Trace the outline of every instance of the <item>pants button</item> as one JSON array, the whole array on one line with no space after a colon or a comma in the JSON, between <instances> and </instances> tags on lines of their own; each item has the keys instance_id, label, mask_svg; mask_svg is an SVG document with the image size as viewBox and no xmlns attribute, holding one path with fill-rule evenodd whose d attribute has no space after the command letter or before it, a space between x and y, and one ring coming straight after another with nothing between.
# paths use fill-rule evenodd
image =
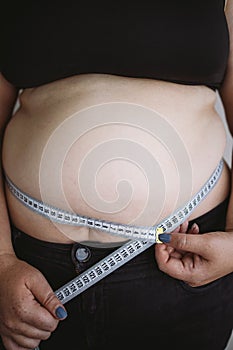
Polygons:
<instances>
[{"instance_id":1,"label":"pants button","mask_svg":"<svg viewBox=\"0 0 233 350\"><path fill-rule=\"evenodd\" d=\"M91 255L91 253L89 249L90 248L84 247L80 247L76 249L75 256L77 260L77 261L82 262L86 262L90 259Z\"/></svg>"}]
</instances>

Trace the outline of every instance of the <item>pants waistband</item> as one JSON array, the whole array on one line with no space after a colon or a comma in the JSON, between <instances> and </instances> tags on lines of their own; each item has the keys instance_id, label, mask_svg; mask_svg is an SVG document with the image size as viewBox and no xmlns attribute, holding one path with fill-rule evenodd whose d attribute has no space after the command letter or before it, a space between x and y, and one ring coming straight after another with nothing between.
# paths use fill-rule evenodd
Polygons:
<instances>
[{"instance_id":1,"label":"pants waistband","mask_svg":"<svg viewBox=\"0 0 233 350\"><path fill-rule=\"evenodd\" d=\"M36 251L40 255L43 251L43 256L47 255L49 258L51 251L55 251L59 258L62 260L67 258L70 259L70 255L74 247L86 248L87 247L99 257L101 258L104 256L109 254L116 249L113 247L104 247L106 248L88 246L88 244L78 243L57 243L40 240L29 235L20 230L12 225L12 239L13 245L18 241L22 242L22 246L25 251ZM191 227L194 222L199 225L200 233L215 231L223 231L225 228L226 218L226 214L229 201L229 197L228 197L213 209L189 222L189 227Z\"/></svg>"}]
</instances>

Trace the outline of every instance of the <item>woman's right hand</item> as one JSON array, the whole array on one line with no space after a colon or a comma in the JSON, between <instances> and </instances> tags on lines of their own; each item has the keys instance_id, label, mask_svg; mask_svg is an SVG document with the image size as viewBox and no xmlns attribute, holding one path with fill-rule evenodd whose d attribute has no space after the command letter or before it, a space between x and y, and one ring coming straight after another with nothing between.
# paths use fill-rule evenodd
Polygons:
<instances>
[{"instance_id":1,"label":"woman's right hand","mask_svg":"<svg viewBox=\"0 0 233 350\"><path fill-rule=\"evenodd\" d=\"M19 350L32 349L39 345L40 341L48 339L57 326L59 320L66 318L66 312L63 306L56 296L46 280L40 271L21 260L17 259L15 255L11 254L5 254L0 256L0 332L4 345L7 350Z\"/></svg>"}]
</instances>

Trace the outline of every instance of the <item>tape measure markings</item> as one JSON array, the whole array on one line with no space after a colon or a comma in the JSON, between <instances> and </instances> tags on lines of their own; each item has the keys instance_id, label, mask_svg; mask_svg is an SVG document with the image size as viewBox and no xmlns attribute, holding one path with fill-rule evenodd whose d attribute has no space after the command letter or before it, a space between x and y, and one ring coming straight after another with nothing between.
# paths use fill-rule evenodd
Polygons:
<instances>
[{"instance_id":1,"label":"tape measure markings","mask_svg":"<svg viewBox=\"0 0 233 350\"><path fill-rule=\"evenodd\" d=\"M55 293L60 301L64 304L78 295L102 279L139 254L151 246L155 243L161 243L159 239L159 234L165 232L171 232L187 219L187 218L196 207L206 196L215 185L221 174L223 167L223 161L222 159L210 178L193 198L182 208L178 210L155 227L147 227L124 225L95 219L70 213L50 206L27 195L16 187L6 175L6 181L9 188L13 195L21 201L26 206L40 214L55 221L62 223L68 223L75 221L75 225L91 227L119 236L135 238L137 240L131 240L100 261L60 288Z\"/></svg>"},{"instance_id":2,"label":"tape measure markings","mask_svg":"<svg viewBox=\"0 0 233 350\"><path fill-rule=\"evenodd\" d=\"M131 241L125 244L116 250L111 254L97 263L69 282L56 291L55 293L59 300L64 304L75 297L80 294L93 285L105 277L136 256L154 244L155 243L143 241Z\"/></svg>"},{"instance_id":3,"label":"tape measure markings","mask_svg":"<svg viewBox=\"0 0 233 350\"><path fill-rule=\"evenodd\" d=\"M190 202L167 218L161 223L153 227L149 226L139 226L120 224L114 222L110 222L79 215L75 213L71 213L67 211L46 204L29 196L14 185L10 179L5 175L7 184L12 194L23 204L30 209L54 222L62 224L69 224L73 226L83 226L91 228L117 236L127 238L139 240L146 240L152 242L158 242L158 227L164 231L170 232L174 229L174 225L179 222L181 224L193 210L204 198L216 183L221 173L223 166L223 160L221 160L211 177L201 189L190 201Z\"/></svg>"},{"instance_id":4,"label":"tape measure markings","mask_svg":"<svg viewBox=\"0 0 233 350\"><path fill-rule=\"evenodd\" d=\"M80 294L93 285L108 275L133 258L147 249L155 243L154 238L149 241L143 240L132 240L125 244L84 272L57 290L55 293L59 300L64 304ZM181 210L179 210L174 214L156 227L153 229L156 234L156 243L160 243L159 238L159 234L166 232L171 232L181 224L191 213L196 207L206 196L216 183L220 176L223 166L223 162L221 161L214 173L208 181L187 205Z\"/></svg>"}]
</instances>

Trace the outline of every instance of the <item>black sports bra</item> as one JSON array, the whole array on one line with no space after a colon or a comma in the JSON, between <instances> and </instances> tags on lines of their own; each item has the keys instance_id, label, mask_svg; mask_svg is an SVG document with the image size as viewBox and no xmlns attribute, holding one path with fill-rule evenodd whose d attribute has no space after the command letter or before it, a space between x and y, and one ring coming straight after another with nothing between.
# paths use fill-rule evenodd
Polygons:
<instances>
[{"instance_id":1,"label":"black sports bra","mask_svg":"<svg viewBox=\"0 0 233 350\"><path fill-rule=\"evenodd\" d=\"M20 88L33 87L76 74L87 73L102 73L133 77L151 78L187 84L203 84L215 89L219 88L223 79L226 67L229 50L229 44L228 31L224 13L224 0L144 0L140 2L129 0L124 1L120 0L112 2L71 0L66 2L53 2L28 1L22 0L15 9L5 13L3 27L1 31L2 37L1 71L6 78L16 86Z\"/></svg>"}]
</instances>

